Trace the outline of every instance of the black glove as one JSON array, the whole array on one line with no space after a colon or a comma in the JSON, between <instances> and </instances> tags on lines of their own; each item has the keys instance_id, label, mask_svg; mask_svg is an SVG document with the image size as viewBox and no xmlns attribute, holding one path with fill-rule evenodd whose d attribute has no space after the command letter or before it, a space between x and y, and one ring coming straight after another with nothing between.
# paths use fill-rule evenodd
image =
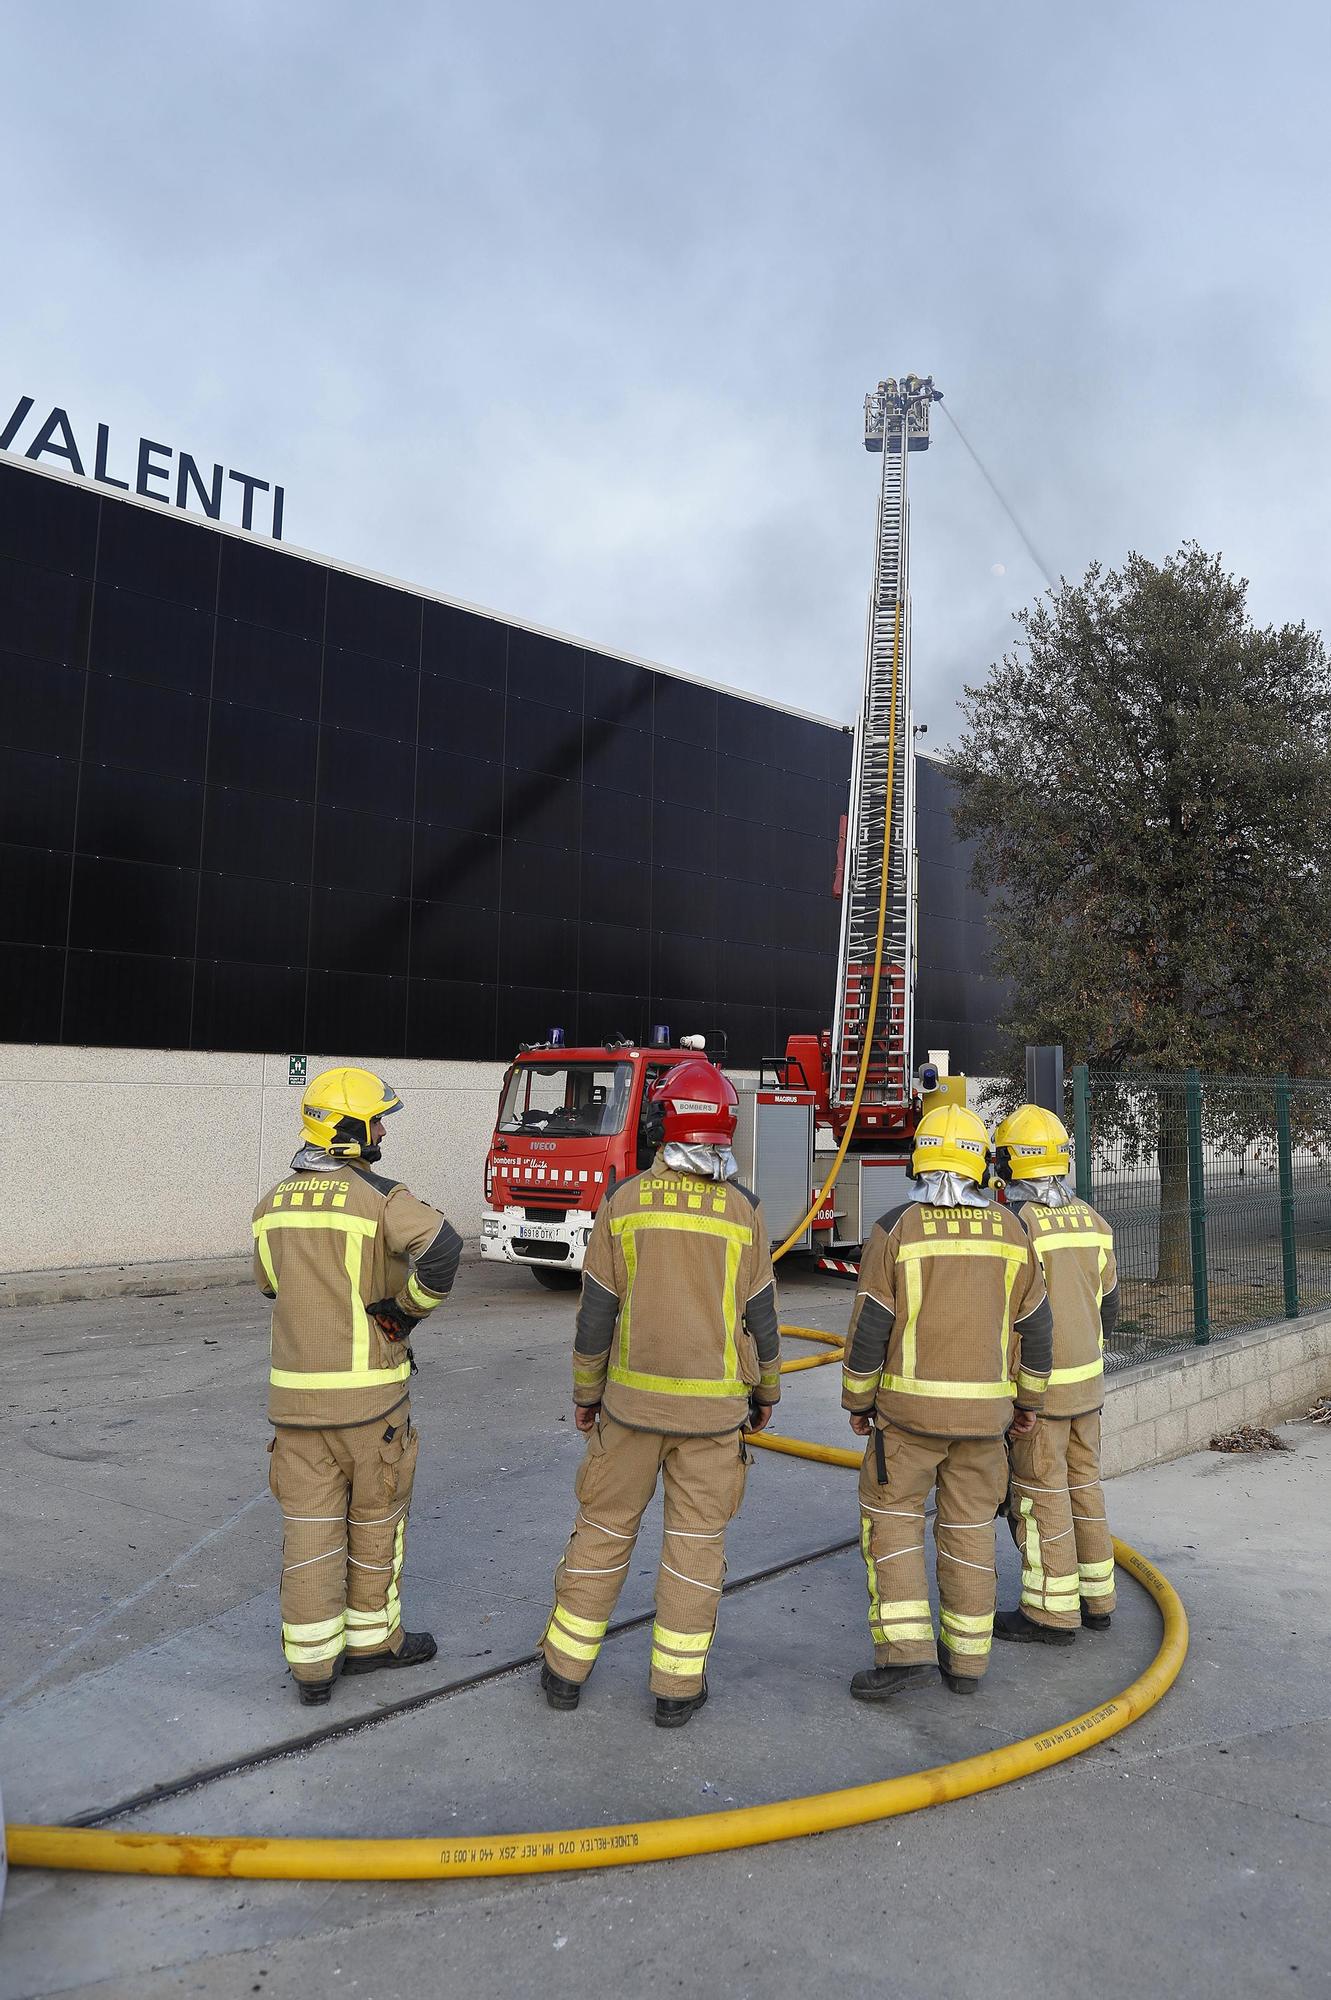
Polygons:
<instances>
[{"instance_id":1,"label":"black glove","mask_svg":"<svg viewBox=\"0 0 1331 2000\"><path fill-rule=\"evenodd\" d=\"M389 1297L370 1304L366 1308L368 1316L375 1321L382 1333L391 1341L396 1342L408 1339L414 1330L417 1323L416 1319L402 1309L394 1298Z\"/></svg>"}]
</instances>

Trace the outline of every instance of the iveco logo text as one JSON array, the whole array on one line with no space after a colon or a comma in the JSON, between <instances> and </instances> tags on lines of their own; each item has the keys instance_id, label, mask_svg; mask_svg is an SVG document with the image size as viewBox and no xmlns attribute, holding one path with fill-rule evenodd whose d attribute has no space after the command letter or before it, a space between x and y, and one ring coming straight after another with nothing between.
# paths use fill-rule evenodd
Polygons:
<instances>
[{"instance_id":1,"label":"iveco logo text","mask_svg":"<svg viewBox=\"0 0 1331 2000\"><path fill-rule=\"evenodd\" d=\"M133 490L142 497L189 511L191 499L208 519L220 520L224 493L230 496L232 482L241 489L240 527L254 530L255 494L272 492L270 536L281 541L284 506L284 487L214 463L206 480L196 459L185 451L175 455L172 447L142 437L137 440L137 458L121 461L136 468ZM81 478L86 477L85 460L65 409L56 406L38 426L24 454L33 463L44 458L59 461ZM111 449L109 427L104 423L97 424L92 476L98 483L129 492L130 480L115 477L109 468ZM0 433L0 450L10 450L33 408L33 398L22 395ZM174 488L172 492L172 458L176 459Z\"/></svg>"},{"instance_id":2,"label":"iveco logo text","mask_svg":"<svg viewBox=\"0 0 1331 2000\"><path fill-rule=\"evenodd\" d=\"M533 1141L529 1142L532 1150L542 1150L553 1151L557 1150L557 1142L549 1141Z\"/></svg>"}]
</instances>

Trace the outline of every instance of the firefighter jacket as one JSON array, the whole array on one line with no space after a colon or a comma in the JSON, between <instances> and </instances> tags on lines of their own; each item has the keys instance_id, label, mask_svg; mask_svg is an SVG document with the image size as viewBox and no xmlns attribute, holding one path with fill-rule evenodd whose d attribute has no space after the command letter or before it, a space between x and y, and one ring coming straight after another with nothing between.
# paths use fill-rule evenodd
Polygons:
<instances>
[{"instance_id":1,"label":"firefighter jacket","mask_svg":"<svg viewBox=\"0 0 1331 2000\"><path fill-rule=\"evenodd\" d=\"M1013 1407L1040 1410L1051 1360L1051 1317L1040 1266L1025 1230L1012 1211L996 1205L932 1205L910 1202L888 1213L874 1226L861 1261L858 1291L850 1322L843 1374L843 1407L862 1414L876 1407L880 1419L914 1432L943 1438L999 1437L1011 1423Z\"/></svg>"},{"instance_id":2,"label":"firefighter jacket","mask_svg":"<svg viewBox=\"0 0 1331 2000\"><path fill-rule=\"evenodd\" d=\"M1045 1280L1053 1321L1053 1362L1043 1409L1046 1416L1067 1419L1101 1409L1104 1399L1103 1339L1116 1323L1118 1312L1118 1277L1112 1231L1106 1221L1088 1204L1078 1200L1053 1207L1027 1200L1015 1210L1030 1239Z\"/></svg>"},{"instance_id":3,"label":"firefighter jacket","mask_svg":"<svg viewBox=\"0 0 1331 2000\"><path fill-rule=\"evenodd\" d=\"M253 1214L254 1278L273 1301L268 1416L274 1424L321 1428L360 1424L388 1413L406 1399L413 1362L409 1343L389 1339L365 1309L391 1296L405 1314L418 1321L434 1309L451 1290L461 1250L461 1238L437 1211L415 1197L405 1186L380 1176L358 1163L325 1156L312 1166L302 1166L263 1197Z\"/></svg>"},{"instance_id":4,"label":"firefighter jacket","mask_svg":"<svg viewBox=\"0 0 1331 2000\"><path fill-rule=\"evenodd\" d=\"M720 1434L746 1422L750 1398L771 1405L779 1399L779 1333L769 1240L758 1199L735 1180L719 1182L666 1166L659 1152L650 1170L622 1183L601 1204L587 1249L574 1352L574 1400L585 1407L603 1403L607 1414L628 1428L674 1435Z\"/></svg>"}]
</instances>

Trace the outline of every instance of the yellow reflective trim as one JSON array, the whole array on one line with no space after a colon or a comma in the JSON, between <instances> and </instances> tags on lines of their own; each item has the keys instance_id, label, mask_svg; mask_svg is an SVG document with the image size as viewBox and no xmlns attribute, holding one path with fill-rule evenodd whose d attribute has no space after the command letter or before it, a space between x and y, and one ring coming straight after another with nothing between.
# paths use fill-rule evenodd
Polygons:
<instances>
[{"instance_id":1,"label":"yellow reflective trim","mask_svg":"<svg viewBox=\"0 0 1331 2000\"><path fill-rule=\"evenodd\" d=\"M587 1643L567 1637L557 1629L552 1618L544 1636L544 1641L569 1658L581 1661L594 1662L599 1655L600 1641Z\"/></svg>"},{"instance_id":2,"label":"yellow reflective trim","mask_svg":"<svg viewBox=\"0 0 1331 2000\"><path fill-rule=\"evenodd\" d=\"M902 1337L902 1367L904 1378L912 1379L916 1376L917 1354L916 1328L922 1301L922 1274L918 1259L905 1264L905 1283L907 1308Z\"/></svg>"},{"instance_id":3,"label":"yellow reflective trim","mask_svg":"<svg viewBox=\"0 0 1331 2000\"><path fill-rule=\"evenodd\" d=\"M1102 1356L1089 1363L1075 1367L1051 1370L1048 1379L1048 1386L1052 1387L1060 1385L1088 1381L1103 1373L1104 1364Z\"/></svg>"},{"instance_id":4,"label":"yellow reflective trim","mask_svg":"<svg viewBox=\"0 0 1331 2000\"><path fill-rule=\"evenodd\" d=\"M752 1227L715 1216L695 1215L689 1212L678 1212L668 1215L662 1212L644 1211L611 1218L611 1232L618 1236L629 1237L644 1229L664 1229L705 1234L731 1239L744 1246L753 1244Z\"/></svg>"},{"instance_id":5,"label":"yellow reflective trim","mask_svg":"<svg viewBox=\"0 0 1331 2000\"><path fill-rule=\"evenodd\" d=\"M345 1637L340 1632L336 1637L320 1644L305 1644L283 1640L284 1655L290 1665L307 1665L338 1658L345 1650Z\"/></svg>"},{"instance_id":6,"label":"yellow reflective trim","mask_svg":"<svg viewBox=\"0 0 1331 2000\"><path fill-rule=\"evenodd\" d=\"M1113 1556L1101 1561L1079 1564L1079 1574L1083 1579L1112 1577L1115 1566Z\"/></svg>"},{"instance_id":7,"label":"yellow reflective trim","mask_svg":"<svg viewBox=\"0 0 1331 2000\"><path fill-rule=\"evenodd\" d=\"M1016 1394L1016 1384L1010 1381L981 1383L942 1381L931 1381L923 1378L911 1379L885 1374L882 1378L882 1387L887 1390L910 1395L951 1399L1010 1399Z\"/></svg>"},{"instance_id":8,"label":"yellow reflective trim","mask_svg":"<svg viewBox=\"0 0 1331 2000\"><path fill-rule=\"evenodd\" d=\"M675 1378L646 1374L611 1364L607 1372L609 1380L621 1385L650 1392L682 1396L719 1397L748 1396L749 1385L739 1379L703 1379Z\"/></svg>"},{"instance_id":9,"label":"yellow reflective trim","mask_svg":"<svg viewBox=\"0 0 1331 2000\"><path fill-rule=\"evenodd\" d=\"M364 1629L376 1626L386 1626L387 1620L386 1610L365 1611L348 1608L345 1615L348 1628Z\"/></svg>"},{"instance_id":10,"label":"yellow reflective trim","mask_svg":"<svg viewBox=\"0 0 1331 2000\"><path fill-rule=\"evenodd\" d=\"M1017 1378L1017 1384L1018 1390L1036 1394L1042 1394L1046 1387L1049 1377L1041 1374L1033 1374L1020 1368Z\"/></svg>"},{"instance_id":11,"label":"yellow reflective trim","mask_svg":"<svg viewBox=\"0 0 1331 2000\"><path fill-rule=\"evenodd\" d=\"M901 1643L918 1640L931 1641L935 1636L933 1622L896 1622L884 1620L875 1630L875 1636L881 1635L881 1643Z\"/></svg>"},{"instance_id":12,"label":"yellow reflective trim","mask_svg":"<svg viewBox=\"0 0 1331 2000\"><path fill-rule=\"evenodd\" d=\"M881 1369L869 1375L857 1376L843 1368L842 1388L852 1394L862 1394L876 1387L880 1379Z\"/></svg>"},{"instance_id":13,"label":"yellow reflective trim","mask_svg":"<svg viewBox=\"0 0 1331 2000\"><path fill-rule=\"evenodd\" d=\"M978 1638L965 1638L955 1635L944 1627L940 1634L941 1643L953 1653L972 1656L985 1656L991 1651L992 1641L990 1637Z\"/></svg>"},{"instance_id":14,"label":"yellow reflective trim","mask_svg":"<svg viewBox=\"0 0 1331 2000\"><path fill-rule=\"evenodd\" d=\"M383 1385L409 1379L411 1362L405 1362L396 1368L319 1372L270 1369L270 1384L275 1388L298 1390L350 1390Z\"/></svg>"},{"instance_id":15,"label":"yellow reflective trim","mask_svg":"<svg viewBox=\"0 0 1331 2000\"><path fill-rule=\"evenodd\" d=\"M266 1214L251 1225L256 1236L278 1230L302 1229L325 1230L362 1237L373 1237L378 1226L372 1218L349 1215L334 1215L330 1213L296 1215L285 1213L281 1215Z\"/></svg>"},{"instance_id":16,"label":"yellow reflective trim","mask_svg":"<svg viewBox=\"0 0 1331 2000\"><path fill-rule=\"evenodd\" d=\"M1088 1599L1113 1595L1115 1590L1114 1580L1112 1576L1106 1579L1082 1581L1080 1588L1080 1595Z\"/></svg>"},{"instance_id":17,"label":"yellow reflective trim","mask_svg":"<svg viewBox=\"0 0 1331 2000\"><path fill-rule=\"evenodd\" d=\"M992 1631L994 1614L963 1614L944 1608L941 1612L941 1621L943 1625L954 1631L966 1634L983 1634Z\"/></svg>"},{"instance_id":18,"label":"yellow reflective trim","mask_svg":"<svg viewBox=\"0 0 1331 2000\"><path fill-rule=\"evenodd\" d=\"M907 1263L940 1257L960 1256L969 1257L1000 1258L1019 1266L1025 1265L1027 1253L1025 1249L996 1238L980 1238L955 1241L915 1241L899 1244L897 1251L897 1261Z\"/></svg>"},{"instance_id":19,"label":"yellow reflective trim","mask_svg":"<svg viewBox=\"0 0 1331 2000\"><path fill-rule=\"evenodd\" d=\"M932 1615L929 1600L911 1600L889 1601L881 1605L881 1616L886 1621L893 1619L931 1619Z\"/></svg>"},{"instance_id":20,"label":"yellow reflective trim","mask_svg":"<svg viewBox=\"0 0 1331 2000\"><path fill-rule=\"evenodd\" d=\"M409 1276L406 1289L410 1298L426 1312L433 1310L440 1302L440 1296L429 1291L419 1282L414 1272Z\"/></svg>"},{"instance_id":21,"label":"yellow reflective trim","mask_svg":"<svg viewBox=\"0 0 1331 2000\"><path fill-rule=\"evenodd\" d=\"M712 1632L690 1633L678 1632L654 1623L652 1632L653 1642L669 1648L678 1653L705 1653L711 1645Z\"/></svg>"},{"instance_id":22,"label":"yellow reflective trim","mask_svg":"<svg viewBox=\"0 0 1331 2000\"><path fill-rule=\"evenodd\" d=\"M1113 1237L1109 1233L1091 1230L1072 1230L1060 1231L1051 1225L1046 1225L1047 1232L1032 1241L1037 1255L1042 1262L1047 1252L1067 1247L1092 1247L1105 1251L1113 1248Z\"/></svg>"},{"instance_id":23,"label":"yellow reflective trim","mask_svg":"<svg viewBox=\"0 0 1331 2000\"><path fill-rule=\"evenodd\" d=\"M334 1636L342 1630L346 1614L341 1613L327 1619L310 1623L298 1623L282 1622L283 1640L301 1644L314 1643Z\"/></svg>"},{"instance_id":24,"label":"yellow reflective trim","mask_svg":"<svg viewBox=\"0 0 1331 2000\"><path fill-rule=\"evenodd\" d=\"M742 1242L732 1235L726 1238L723 1302L723 1317L725 1332L723 1372L727 1379L738 1377L738 1364L736 1347L737 1289L739 1266L743 1248ZM751 1242L751 1230L748 1235Z\"/></svg>"},{"instance_id":25,"label":"yellow reflective trim","mask_svg":"<svg viewBox=\"0 0 1331 2000\"><path fill-rule=\"evenodd\" d=\"M573 1636L590 1639L603 1639L608 1627L608 1619L594 1620L575 1614L557 1602L552 1615L552 1624L556 1622Z\"/></svg>"},{"instance_id":26,"label":"yellow reflective trim","mask_svg":"<svg viewBox=\"0 0 1331 2000\"><path fill-rule=\"evenodd\" d=\"M368 1372L370 1362L370 1339L369 1322L360 1293L360 1283L364 1244L364 1238L358 1235L348 1234L344 1245L344 1262L349 1281L352 1322L352 1373Z\"/></svg>"},{"instance_id":27,"label":"yellow reflective trim","mask_svg":"<svg viewBox=\"0 0 1331 2000\"><path fill-rule=\"evenodd\" d=\"M703 1669L703 1661L697 1658L682 1658L653 1648L651 1654L651 1664L652 1668L669 1676L678 1677L697 1678L701 1676Z\"/></svg>"},{"instance_id":28,"label":"yellow reflective trim","mask_svg":"<svg viewBox=\"0 0 1331 2000\"><path fill-rule=\"evenodd\" d=\"M621 1237L622 1252L625 1260L626 1276L625 1292L620 1307L616 1325L618 1365L627 1371L629 1360L629 1345L632 1299L636 1279L637 1253L636 1239L631 1232Z\"/></svg>"}]
</instances>

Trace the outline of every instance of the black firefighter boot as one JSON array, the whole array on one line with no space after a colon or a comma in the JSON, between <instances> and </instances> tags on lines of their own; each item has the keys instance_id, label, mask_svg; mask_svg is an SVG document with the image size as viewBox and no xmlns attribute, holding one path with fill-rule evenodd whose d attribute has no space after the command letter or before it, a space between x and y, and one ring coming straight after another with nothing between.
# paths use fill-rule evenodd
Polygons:
<instances>
[{"instance_id":1,"label":"black firefighter boot","mask_svg":"<svg viewBox=\"0 0 1331 2000\"><path fill-rule=\"evenodd\" d=\"M319 1682L297 1681L298 1694L301 1705L311 1706L327 1704L330 1700L332 1687L336 1676L332 1676Z\"/></svg>"},{"instance_id":2,"label":"black firefighter boot","mask_svg":"<svg viewBox=\"0 0 1331 2000\"><path fill-rule=\"evenodd\" d=\"M349 1654L344 1657L343 1671L345 1675L365 1674L385 1669L409 1667L427 1662L437 1654L437 1646L434 1636L428 1632L408 1633L403 1634L403 1644L397 1652L386 1651L359 1656Z\"/></svg>"},{"instance_id":3,"label":"black firefighter boot","mask_svg":"<svg viewBox=\"0 0 1331 2000\"><path fill-rule=\"evenodd\" d=\"M978 1691L980 1675L960 1675L953 1670L952 1656L940 1638L937 1647L938 1666L944 1684L951 1693L962 1696L974 1696Z\"/></svg>"},{"instance_id":4,"label":"black firefighter boot","mask_svg":"<svg viewBox=\"0 0 1331 2000\"><path fill-rule=\"evenodd\" d=\"M577 1708L581 1691L581 1684L573 1682L555 1673L548 1665L543 1663L540 1676L540 1684L550 1708L559 1711L571 1711Z\"/></svg>"},{"instance_id":5,"label":"black firefighter boot","mask_svg":"<svg viewBox=\"0 0 1331 2000\"><path fill-rule=\"evenodd\" d=\"M925 1664L888 1664L859 1671L853 1676L850 1686L851 1697L865 1701L877 1702L887 1700L906 1688L931 1678L932 1669Z\"/></svg>"},{"instance_id":6,"label":"black firefighter boot","mask_svg":"<svg viewBox=\"0 0 1331 2000\"><path fill-rule=\"evenodd\" d=\"M1112 1613L1096 1611L1084 1598L1080 1605L1081 1625L1092 1632L1102 1633L1110 1629Z\"/></svg>"},{"instance_id":7,"label":"black firefighter boot","mask_svg":"<svg viewBox=\"0 0 1331 2000\"><path fill-rule=\"evenodd\" d=\"M655 1725L662 1728L682 1728L705 1703L709 1694L705 1672L700 1689L694 1695L683 1697L656 1697Z\"/></svg>"},{"instance_id":8,"label":"black firefighter boot","mask_svg":"<svg viewBox=\"0 0 1331 2000\"><path fill-rule=\"evenodd\" d=\"M1021 1608L997 1613L993 1629L995 1638L1022 1643L1034 1643L1062 1647L1073 1646L1076 1633L1071 1629L1046 1626L1030 1619Z\"/></svg>"}]
</instances>

